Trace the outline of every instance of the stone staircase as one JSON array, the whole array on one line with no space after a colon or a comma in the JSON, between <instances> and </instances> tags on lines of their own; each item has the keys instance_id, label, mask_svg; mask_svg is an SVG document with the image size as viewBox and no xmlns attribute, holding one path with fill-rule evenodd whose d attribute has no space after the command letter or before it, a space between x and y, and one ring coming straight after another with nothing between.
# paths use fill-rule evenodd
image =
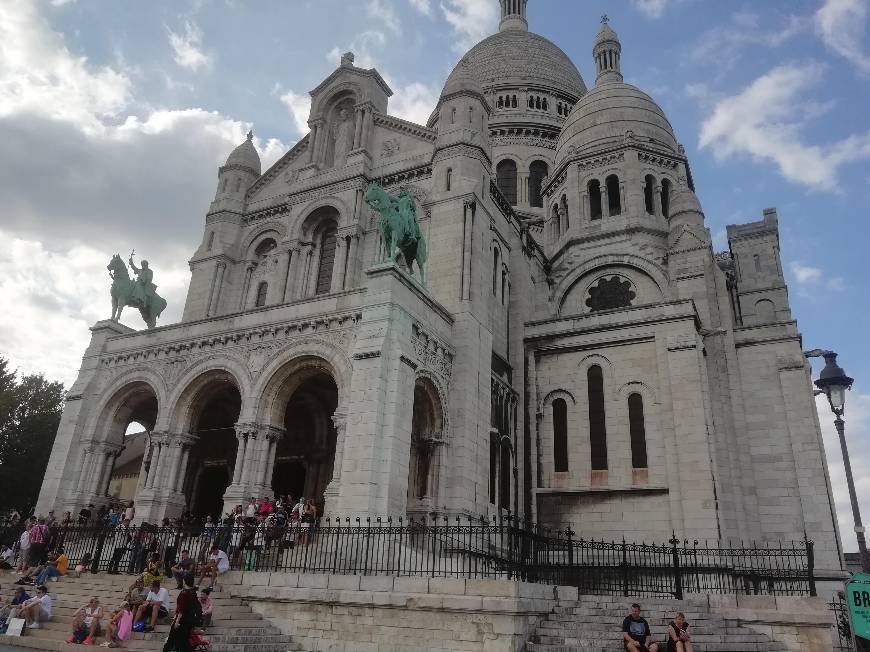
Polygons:
<instances>
[{"instance_id":1,"label":"stone staircase","mask_svg":"<svg viewBox=\"0 0 870 652\"><path fill-rule=\"evenodd\" d=\"M667 626L677 611L683 612L691 626L690 631L695 652L781 652L788 649L784 644L772 641L766 636L741 625L735 620L726 619L689 600L616 598L611 596L580 596L579 601L559 606L540 623L526 648L527 652L615 652L623 649L621 625L631 603L637 601L643 607L642 614L650 624L653 642L658 642L660 652L666 652L664 645Z\"/></svg>"},{"instance_id":2,"label":"stone staircase","mask_svg":"<svg viewBox=\"0 0 870 652\"><path fill-rule=\"evenodd\" d=\"M133 578L126 575L84 574L81 578L63 577L56 582L47 582L49 593L53 600L53 614L51 620L37 630L28 630L20 637L0 636L0 643L44 650L63 650L69 652L76 647L65 643L72 631L72 614L93 596L98 597L107 613L121 603ZM206 629L204 638L210 640L212 652L272 652L305 651L291 637L283 634L241 600L216 590L212 595L215 608L212 626ZM157 625L152 633L133 633L132 638L121 645L123 649L138 652L155 652L161 650L169 631L168 623ZM8 572L0 572L0 583L3 597L10 597L17 575ZM174 606L178 592L174 587L174 580L165 585L170 594L170 605ZM27 587L28 593L33 594L33 588ZM103 642L102 637L94 643Z\"/></svg>"}]
</instances>

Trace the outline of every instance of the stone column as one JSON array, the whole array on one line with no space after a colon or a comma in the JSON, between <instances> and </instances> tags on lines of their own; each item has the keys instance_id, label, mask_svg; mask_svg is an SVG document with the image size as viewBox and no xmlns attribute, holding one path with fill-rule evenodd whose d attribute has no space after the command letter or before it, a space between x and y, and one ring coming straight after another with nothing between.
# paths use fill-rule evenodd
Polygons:
<instances>
[{"instance_id":1,"label":"stone column","mask_svg":"<svg viewBox=\"0 0 870 652\"><path fill-rule=\"evenodd\" d=\"M371 137L371 132L373 128L373 115L371 106L367 106L364 111L363 132L360 144L360 148L367 148Z\"/></svg>"},{"instance_id":2,"label":"stone column","mask_svg":"<svg viewBox=\"0 0 870 652\"><path fill-rule=\"evenodd\" d=\"M77 492L84 492L88 468L90 465L93 452L91 448L84 448L82 455L82 460L79 474L76 483L75 488Z\"/></svg>"},{"instance_id":3,"label":"stone column","mask_svg":"<svg viewBox=\"0 0 870 652\"><path fill-rule=\"evenodd\" d=\"M308 164L316 163L315 151L318 144L318 139L321 121L316 120L309 122L311 129L308 147L309 150L308 155Z\"/></svg>"},{"instance_id":4,"label":"stone column","mask_svg":"<svg viewBox=\"0 0 870 652\"><path fill-rule=\"evenodd\" d=\"M149 471L148 477L146 481L146 489L153 489L155 484L156 479L159 473L159 468L161 459L165 454L162 442L157 438L153 443L153 447L152 462Z\"/></svg>"},{"instance_id":5,"label":"stone column","mask_svg":"<svg viewBox=\"0 0 870 652\"><path fill-rule=\"evenodd\" d=\"M337 411L332 417L333 424L336 430L336 446L333 465L332 477L324 492L324 500L325 502L324 513L328 513L333 509L340 494L340 487L345 440L346 422L346 415Z\"/></svg>"},{"instance_id":6,"label":"stone column","mask_svg":"<svg viewBox=\"0 0 870 652\"><path fill-rule=\"evenodd\" d=\"M464 210L463 262L462 275L462 287L461 300L470 300L471 287L472 283L471 275L472 271L473 232L474 220L474 216L476 209L476 204L472 201L466 201L463 206Z\"/></svg>"},{"instance_id":7,"label":"stone column","mask_svg":"<svg viewBox=\"0 0 870 652\"><path fill-rule=\"evenodd\" d=\"M247 437L246 433L237 430L236 434L238 443L237 447L237 451L233 473L232 484L237 485L241 482L242 470L245 457L245 451L247 444Z\"/></svg>"},{"instance_id":8,"label":"stone column","mask_svg":"<svg viewBox=\"0 0 870 652\"><path fill-rule=\"evenodd\" d=\"M174 490L179 493L183 491L184 481L186 474L187 466L189 459L191 444L187 443L182 448L182 456L180 466L180 472L176 478Z\"/></svg>"},{"instance_id":9,"label":"stone column","mask_svg":"<svg viewBox=\"0 0 870 652\"><path fill-rule=\"evenodd\" d=\"M336 241L332 275L330 288L330 292L333 293L341 291L343 287L346 259L346 241L340 234L336 234Z\"/></svg>"},{"instance_id":10,"label":"stone column","mask_svg":"<svg viewBox=\"0 0 870 652\"><path fill-rule=\"evenodd\" d=\"M244 278L241 290L241 294L238 307L238 310L241 311L245 309L246 299L248 292L248 288L255 264L251 263L248 263L245 268Z\"/></svg>"},{"instance_id":11,"label":"stone column","mask_svg":"<svg viewBox=\"0 0 870 652\"><path fill-rule=\"evenodd\" d=\"M362 107L358 106L355 109L355 119L353 143L352 149L354 150L358 149L360 145L363 123L364 111Z\"/></svg>"},{"instance_id":12,"label":"stone column","mask_svg":"<svg viewBox=\"0 0 870 652\"><path fill-rule=\"evenodd\" d=\"M357 256L359 236L355 231L350 237L346 272L344 282L344 289L348 289L356 287L356 277L358 266Z\"/></svg>"},{"instance_id":13,"label":"stone column","mask_svg":"<svg viewBox=\"0 0 870 652\"><path fill-rule=\"evenodd\" d=\"M225 261L218 261L216 265L216 271L213 280L207 310L207 316L212 316L217 312L219 303L220 296L226 265Z\"/></svg>"},{"instance_id":14,"label":"stone column","mask_svg":"<svg viewBox=\"0 0 870 652\"><path fill-rule=\"evenodd\" d=\"M252 428L247 430L247 443L244 454L242 475L240 483L244 487L248 487L251 483L254 472L254 466L256 466L259 449L259 443L256 429Z\"/></svg>"},{"instance_id":15,"label":"stone column","mask_svg":"<svg viewBox=\"0 0 870 652\"><path fill-rule=\"evenodd\" d=\"M658 217L663 217L662 194L662 185L655 185L653 192L653 203L655 215Z\"/></svg>"},{"instance_id":16,"label":"stone column","mask_svg":"<svg viewBox=\"0 0 870 652\"><path fill-rule=\"evenodd\" d=\"M271 492L271 482L274 469L275 458L278 444L284 435L285 430L278 428L269 425L264 431L266 455L262 469L262 475L259 484L264 491Z\"/></svg>"},{"instance_id":17,"label":"stone column","mask_svg":"<svg viewBox=\"0 0 870 652\"><path fill-rule=\"evenodd\" d=\"M608 193L606 184L601 184L600 188L601 204L601 210L602 218L610 216L609 201Z\"/></svg>"}]
</instances>

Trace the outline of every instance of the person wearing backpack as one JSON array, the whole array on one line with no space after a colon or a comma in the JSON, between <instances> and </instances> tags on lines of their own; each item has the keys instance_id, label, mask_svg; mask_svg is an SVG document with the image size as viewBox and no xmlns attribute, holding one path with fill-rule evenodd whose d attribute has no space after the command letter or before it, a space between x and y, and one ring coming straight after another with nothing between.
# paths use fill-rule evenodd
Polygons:
<instances>
[{"instance_id":1,"label":"person wearing backpack","mask_svg":"<svg viewBox=\"0 0 870 652\"><path fill-rule=\"evenodd\" d=\"M202 609L193 585L193 576L188 574L183 579L183 589L178 595L175 613L167 640L163 648L163 652L191 652L190 638L191 632L195 626L200 626L202 622Z\"/></svg>"}]
</instances>

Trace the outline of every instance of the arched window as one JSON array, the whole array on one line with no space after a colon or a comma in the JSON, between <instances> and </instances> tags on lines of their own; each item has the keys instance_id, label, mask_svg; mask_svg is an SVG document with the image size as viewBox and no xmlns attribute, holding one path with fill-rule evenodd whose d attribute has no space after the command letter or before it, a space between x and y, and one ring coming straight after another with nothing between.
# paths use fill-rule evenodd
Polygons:
<instances>
[{"instance_id":1,"label":"arched window","mask_svg":"<svg viewBox=\"0 0 870 652\"><path fill-rule=\"evenodd\" d=\"M505 295L507 283L507 272L503 268L501 275L501 302L503 306L505 303Z\"/></svg>"},{"instance_id":2,"label":"arched window","mask_svg":"<svg viewBox=\"0 0 870 652\"><path fill-rule=\"evenodd\" d=\"M239 192L240 190L241 182L241 178L236 178L235 191L235 192Z\"/></svg>"},{"instance_id":3,"label":"arched window","mask_svg":"<svg viewBox=\"0 0 870 652\"><path fill-rule=\"evenodd\" d=\"M455 123L456 115L456 109L454 106L451 111L451 124L453 124Z\"/></svg>"},{"instance_id":4,"label":"arched window","mask_svg":"<svg viewBox=\"0 0 870 652\"><path fill-rule=\"evenodd\" d=\"M331 224L322 231L320 243L320 255L318 267L317 280L315 293L318 294L328 293L330 291L333 271L336 247L336 227Z\"/></svg>"},{"instance_id":5,"label":"arched window","mask_svg":"<svg viewBox=\"0 0 870 652\"><path fill-rule=\"evenodd\" d=\"M602 216L602 203L600 183L598 180L593 180L588 183L587 188L590 206L590 219L600 219Z\"/></svg>"},{"instance_id":6,"label":"arched window","mask_svg":"<svg viewBox=\"0 0 870 652\"><path fill-rule=\"evenodd\" d=\"M617 215L621 214L621 205L620 186L618 177L615 175L609 175L605 180L608 198L609 216Z\"/></svg>"},{"instance_id":7,"label":"arched window","mask_svg":"<svg viewBox=\"0 0 870 652\"><path fill-rule=\"evenodd\" d=\"M664 217L667 218L669 217L669 206L671 187L671 182L665 178L662 182L661 191L661 198L662 212Z\"/></svg>"},{"instance_id":8,"label":"arched window","mask_svg":"<svg viewBox=\"0 0 870 652\"><path fill-rule=\"evenodd\" d=\"M541 109L541 99L540 97L536 97L535 100L535 108L537 109Z\"/></svg>"},{"instance_id":9,"label":"arched window","mask_svg":"<svg viewBox=\"0 0 870 652\"><path fill-rule=\"evenodd\" d=\"M505 159L498 163L496 170L498 188L511 206L517 205L517 165L512 159Z\"/></svg>"},{"instance_id":10,"label":"arched window","mask_svg":"<svg viewBox=\"0 0 870 652\"><path fill-rule=\"evenodd\" d=\"M642 396L638 393L633 393L628 398L628 404L631 450L632 456L632 468L637 469L643 469L647 468L647 451L645 429L644 409Z\"/></svg>"},{"instance_id":11,"label":"arched window","mask_svg":"<svg viewBox=\"0 0 870 652\"><path fill-rule=\"evenodd\" d=\"M534 97L532 96L530 96L528 102L529 108L534 109L535 102L534 101Z\"/></svg>"},{"instance_id":12,"label":"arched window","mask_svg":"<svg viewBox=\"0 0 870 652\"><path fill-rule=\"evenodd\" d=\"M445 188L448 192L449 191L451 190L452 182L452 168L448 168L446 174L446 179Z\"/></svg>"},{"instance_id":13,"label":"arched window","mask_svg":"<svg viewBox=\"0 0 870 652\"><path fill-rule=\"evenodd\" d=\"M498 247L493 247L493 259L492 282L492 292L493 296L497 296L498 277L499 267L499 258L500 256Z\"/></svg>"},{"instance_id":14,"label":"arched window","mask_svg":"<svg viewBox=\"0 0 870 652\"><path fill-rule=\"evenodd\" d=\"M504 100L503 96L499 96L497 102L497 108L503 108L504 106Z\"/></svg>"},{"instance_id":15,"label":"arched window","mask_svg":"<svg viewBox=\"0 0 870 652\"><path fill-rule=\"evenodd\" d=\"M506 509L510 509L511 475L511 449L507 442L503 441L501 445L500 455L499 484L499 507Z\"/></svg>"},{"instance_id":16,"label":"arched window","mask_svg":"<svg viewBox=\"0 0 870 652\"><path fill-rule=\"evenodd\" d=\"M511 107L513 108L517 108L517 96L515 95L514 94L511 98Z\"/></svg>"},{"instance_id":17,"label":"arched window","mask_svg":"<svg viewBox=\"0 0 870 652\"><path fill-rule=\"evenodd\" d=\"M468 111L468 120L469 124L473 124L473 107L469 106Z\"/></svg>"},{"instance_id":18,"label":"arched window","mask_svg":"<svg viewBox=\"0 0 870 652\"><path fill-rule=\"evenodd\" d=\"M755 272L761 272L761 270L760 255L754 253L753 258Z\"/></svg>"},{"instance_id":19,"label":"arched window","mask_svg":"<svg viewBox=\"0 0 870 652\"><path fill-rule=\"evenodd\" d=\"M268 237L259 242L254 251L255 255L258 259L264 258L278 246L274 238Z\"/></svg>"},{"instance_id":20,"label":"arched window","mask_svg":"<svg viewBox=\"0 0 870 652\"><path fill-rule=\"evenodd\" d=\"M259 284L257 290L257 294L255 304L256 307L261 307L265 306L268 286L267 282L264 281Z\"/></svg>"},{"instance_id":21,"label":"arched window","mask_svg":"<svg viewBox=\"0 0 870 652\"><path fill-rule=\"evenodd\" d=\"M597 365L593 365L588 369L587 376L591 458L591 467L593 471L608 469L605 415L605 409L603 375L601 367Z\"/></svg>"},{"instance_id":22,"label":"arched window","mask_svg":"<svg viewBox=\"0 0 870 652\"><path fill-rule=\"evenodd\" d=\"M547 175L548 171L548 167L546 163L542 161L535 161L530 165L529 172L529 199L531 207L543 207L543 200L541 192L542 182Z\"/></svg>"},{"instance_id":23,"label":"arched window","mask_svg":"<svg viewBox=\"0 0 870 652\"><path fill-rule=\"evenodd\" d=\"M564 399L558 398L552 402L552 412L554 436L554 471L559 472L568 472L568 466L567 417L567 404Z\"/></svg>"},{"instance_id":24,"label":"arched window","mask_svg":"<svg viewBox=\"0 0 870 652\"><path fill-rule=\"evenodd\" d=\"M215 236L215 232L211 231L209 234L207 245L207 250L210 251L214 248L213 247Z\"/></svg>"},{"instance_id":25,"label":"arched window","mask_svg":"<svg viewBox=\"0 0 870 652\"><path fill-rule=\"evenodd\" d=\"M654 190L655 180L652 175L646 175L644 186L644 193L645 209L648 214L653 215L655 214L654 203Z\"/></svg>"},{"instance_id":26,"label":"arched window","mask_svg":"<svg viewBox=\"0 0 870 652\"><path fill-rule=\"evenodd\" d=\"M228 178L225 177L222 182L221 187L221 192L225 192L227 187L228 182Z\"/></svg>"},{"instance_id":27,"label":"arched window","mask_svg":"<svg viewBox=\"0 0 870 652\"><path fill-rule=\"evenodd\" d=\"M491 436L490 443L490 465L489 488L489 501L492 505L496 504L497 492L497 481L499 461L499 443L495 438Z\"/></svg>"},{"instance_id":28,"label":"arched window","mask_svg":"<svg viewBox=\"0 0 870 652\"><path fill-rule=\"evenodd\" d=\"M545 111L549 110L548 109L548 103L546 98L543 98L542 101L542 109Z\"/></svg>"}]
</instances>

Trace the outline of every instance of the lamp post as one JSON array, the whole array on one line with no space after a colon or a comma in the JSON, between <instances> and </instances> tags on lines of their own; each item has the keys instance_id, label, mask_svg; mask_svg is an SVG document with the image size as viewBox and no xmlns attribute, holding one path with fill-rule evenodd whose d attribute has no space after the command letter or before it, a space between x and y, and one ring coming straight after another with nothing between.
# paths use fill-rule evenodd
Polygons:
<instances>
[{"instance_id":1,"label":"lamp post","mask_svg":"<svg viewBox=\"0 0 870 652\"><path fill-rule=\"evenodd\" d=\"M835 415L835 424L839 437L851 504L862 569L865 572L870 572L870 558L867 550L864 532L859 509L844 430L845 423L842 417L845 410L845 401L846 391L852 387L853 379L845 375L844 371L837 363L837 353L825 350L822 354L826 363L815 384L827 397L832 410Z\"/></svg>"}]
</instances>

